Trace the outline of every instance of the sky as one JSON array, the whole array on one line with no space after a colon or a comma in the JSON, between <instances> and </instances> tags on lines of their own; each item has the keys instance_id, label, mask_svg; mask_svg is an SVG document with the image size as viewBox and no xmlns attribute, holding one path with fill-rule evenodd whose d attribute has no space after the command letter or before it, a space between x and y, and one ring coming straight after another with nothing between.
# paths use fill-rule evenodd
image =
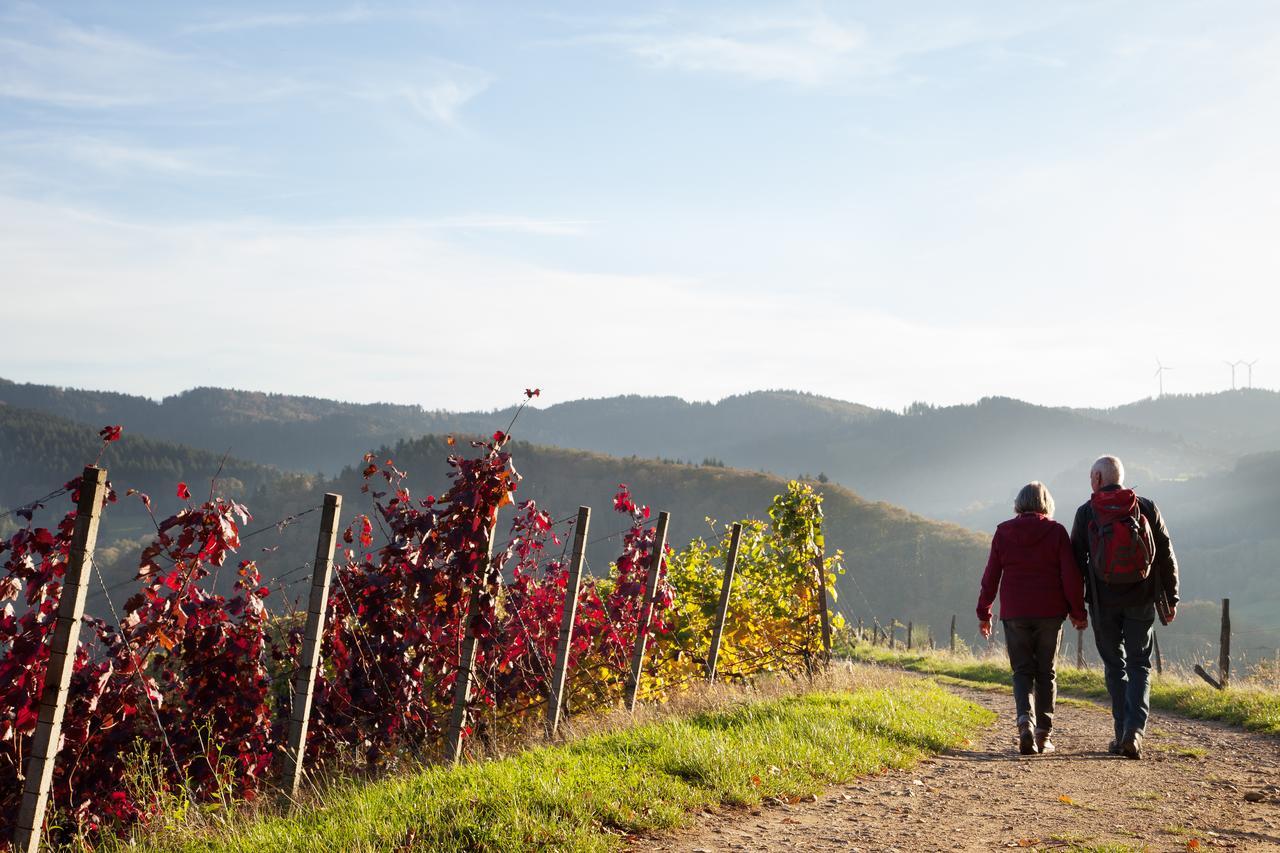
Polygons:
<instances>
[{"instance_id":1,"label":"sky","mask_svg":"<svg viewBox=\"0 0 1280 853\"><path fill-rule=\"evenodd\" d=\"M711 3L11 3L0 0L0 290L5 302L0 378L162 396L205 385L466 410L510 404L526 386L543 388L542 403L635 392L706 400L760 388L792 388L893 409L921 400L949 405L998 394L1050 405L1112 405L1156 394L1158 358L1169 394L1230 388L1230 361L1252 361L1255 387L1280 387L1280 14L1271 0L1116 2Z\"/></svg>"}]
</instances>

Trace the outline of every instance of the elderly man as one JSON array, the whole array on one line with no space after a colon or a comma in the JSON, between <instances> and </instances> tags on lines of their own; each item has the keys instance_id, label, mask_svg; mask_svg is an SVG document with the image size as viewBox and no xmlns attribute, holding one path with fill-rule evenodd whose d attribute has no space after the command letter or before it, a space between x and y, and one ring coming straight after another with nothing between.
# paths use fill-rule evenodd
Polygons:
<instances>
[{"instance_id":1,"label":"elderly man","mask_svg":"<svg viewBox=\"0 0 1280 853\"><path fill-rule=\"evenodd\" d=\"M1179 584L1178 566L1164 521L1155 503L1124 488L1124 468L1119 458L1104 455L1094 463L1089 474L1093 497L1077 510L1071 534L1073 551L1086 581L1086 596L1090 605L1096 646L1104 664L1106 685L1111 699L1115 734L1108 751L1134 759L1140 758L1149 711L1151 657L1159 602L1161 619L1167 623L1175 619Z\"/></svg>"}]
</instances>

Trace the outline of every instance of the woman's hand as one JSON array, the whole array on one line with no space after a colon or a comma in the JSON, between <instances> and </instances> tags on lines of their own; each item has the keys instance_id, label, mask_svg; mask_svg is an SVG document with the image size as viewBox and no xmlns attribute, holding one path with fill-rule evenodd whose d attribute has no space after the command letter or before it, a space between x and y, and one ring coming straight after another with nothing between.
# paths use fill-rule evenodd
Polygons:
<instances>
[{"instance_id":1,"label":"woman's hand","mask_svg":"<svg viewBox=\"0 0 1280 853\"><path fill-rule=\"evenodd\" d=\"M1081 631L1088 629L1088 621L1087 617L1077 619L1074 615L1070 620L1074 628Z\"/></svg>"},{"instance_id":2,"label":"woman's hand","mask_svg":"<svg viewBox=\"0 0 1280 853\"><path fill-rule=\"evenodd\" d=\"M980 631L983 638L990 639L992 635L992 622L989 620L980 623Z\"/></svg>"}]
</instances>

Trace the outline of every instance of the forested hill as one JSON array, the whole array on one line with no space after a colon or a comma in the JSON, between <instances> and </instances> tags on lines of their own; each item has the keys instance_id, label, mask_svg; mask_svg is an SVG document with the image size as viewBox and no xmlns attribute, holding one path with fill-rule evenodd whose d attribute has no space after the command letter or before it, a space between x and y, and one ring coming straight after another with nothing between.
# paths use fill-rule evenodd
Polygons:
<instances>
[{"instance_id":1,"label":"forested hill","mask_svg":"<svg viewBox=\"0 0 1280 853\"><path fill-rule=\"evenodd\" d=\"M1122 454L1137 478L1148 483L1227 469L1238 454L1232 443L1200 445L1158 428L1160 418L1147 418L1139 425L1117 422L1133 413L1088 413L1036 406L1004 398L990 398L971 405L940 407L917 405L900 414L804 393L771 390L730 397L716 403L690 403L676 398L631 396L571 402L523 412L516 427L517 436L537 443L613 454L692 461L717 460L738 468L771 471L783 476L822 474L864 495L902 505L923 514L985 529L1005 516L1011 496L1021 484L1035 478L1062 485L1071 495L1080 490L1087 465L1102 451ZM149 435L258 461L297 471L333 473L371 447L425 434L464 433L487 434L506 425L514 411L453 413L386 404L358 405L314 398L201 388L155 402L140 397L0 382L0 400L92 424L110 422L132 424ZM1187 404L1211 423L1214 398Z\"/></svg>"},{"instance_id":2,"label":"forested hill","mask_svg":"<svg viewBox=\"0 0 1280 853\"><path fill-rule=\"evenodd\" d=\"M126 424L132 432L221 453L229 448L238 457L295 471L333 473L368 448L430 431L434 417L416 406L382 404L362 405L308 397L200 387L158 401L124 394L15 383L0 378L0 402L49 413L87 425L111 423Z\"/></svg>"},{"instance_id":3,"label":"forested hill","mask_svg":"<svg viewBox=\"0 0 1280 853\"><path fill-rule=\"evenodd\" d=\"M97 459L103 443L95 428L41 412L35 412L0 403L0 507L11 508L46 494L80 473L85 465ZM280 477L280 472L269 467L178 444L134 435L127 426L121 439L102 450L102 460L118 489L135 488L161 499L174 493L177 482L189 482L195 492L198 484L208 488L211 478L218 474L222 491L240 498Z\"/></svg>"},{"instance_id":4,"label":"forested hill","mask_svg":"<svg viewBox=\"0 0 1280 853\"><path fill-rule=\"evenodd\" d=\"M620 483L627 483L638 501L672 513L671 542L680 548L693 538L716 535L706 519L718 521L717 531L730 521L749 517L766 518L771 499L785 489L786 480L771 475L710 465L681 464L538 446L518 441L510 445L515 465L523 477L517 499L533 499L559 519L573 514L580 505L592 506L590 565L600 574L617 555L619 540L604 538L625 528L625 519L612 511L612 499ZM986 560L987 537L950 524L933 521L886 504L867 501L843 487L830 483L818 486L823 494L829 548L845 551L849 572L839 583L841 607L865 616L898 614L905 618L908 604L917 623L932 619L939 625L959 611L963 629L976 627L970 599L975 598L977 578ZM427 436L379 450L380 458L390 458L410 475L407 481L415 495L440 494L448 487L446 458L459 448L449 447L443 436ZM263 496L253 508L259 519L270 519L319 502L323 490L337 491L345 496L344 518L369 509L358 467L345 469L336 479L300 492L294 485Z\"/></svg>"},{"instance_id":5,"label":"forested hill","mask_svg":"<svg viewBox=\"0 0 1280 853\"><path fill-rule=\"evenodd\" d=\"M1137 427L1164 431L1177 434L1188 442L1241 454L1280 450L1280 394L1273 391L1256 389L1242 389L1209 394L1171 395L1139 401L1112 409L1088 409L1079 411L1089 417Z\"/></svg>"}]
</instances>

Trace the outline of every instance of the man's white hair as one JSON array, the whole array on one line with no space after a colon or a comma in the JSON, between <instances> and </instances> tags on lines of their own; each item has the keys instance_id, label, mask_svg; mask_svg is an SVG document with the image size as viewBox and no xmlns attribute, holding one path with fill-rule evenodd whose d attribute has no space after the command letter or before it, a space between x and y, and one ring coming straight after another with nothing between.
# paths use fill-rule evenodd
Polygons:
<instances>
[{"instance_id":1,"label":"man's white hair","mask_svg":"<svg viewBox=\"0 0 1280 853\"><path fill-rule=\"evenodd\" d=\"M1125 474L1123 463L1118 457L1111 455L1105 455L1098 458L1093 464L1090 473L1098 473L1101 477L1101 486L1116 485L1123 485Z\"/></svg>"}]
</instances>

